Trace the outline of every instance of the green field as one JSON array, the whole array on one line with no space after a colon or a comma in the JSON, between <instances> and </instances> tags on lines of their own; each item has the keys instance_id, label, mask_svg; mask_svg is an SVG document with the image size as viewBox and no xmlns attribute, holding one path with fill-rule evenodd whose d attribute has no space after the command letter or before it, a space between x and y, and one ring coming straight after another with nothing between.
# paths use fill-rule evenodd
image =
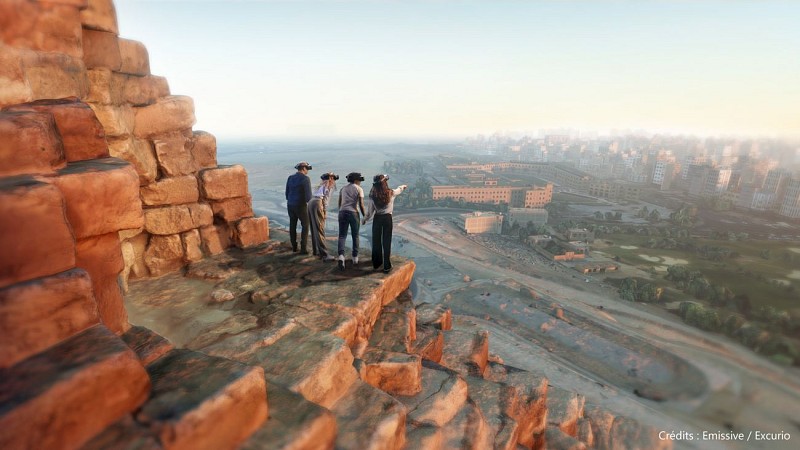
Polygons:
<instances>
[{"instance_id":1,"label":"green field","mask_svg":"<svg viewBox=\"0 0 800 450\"><path fill-rule=\"evenodd\" d=\"M652 267L658 271L655 278L664 280L665 285L671 285L665 278L665 266L673 264L685 264L693 270L699 270L713 284L727 287L736 294L746 294L750 299L753 306L762 305L769 305L782 310L800 308L800 243L780 241L748 241L736 242L716 240L695 240L695 245L700 246L704 245L728 248L740 255L717 262L701 258L697 253L681 250L655 249L645 248L650 237L622 234L601 236L593 247L611 256L618 256L621 262L648 270ZM769 259L765 259L762 255L763 250L769 250ZM614 242L608 246L605 241Z\"/></svg>"}]
</instances>

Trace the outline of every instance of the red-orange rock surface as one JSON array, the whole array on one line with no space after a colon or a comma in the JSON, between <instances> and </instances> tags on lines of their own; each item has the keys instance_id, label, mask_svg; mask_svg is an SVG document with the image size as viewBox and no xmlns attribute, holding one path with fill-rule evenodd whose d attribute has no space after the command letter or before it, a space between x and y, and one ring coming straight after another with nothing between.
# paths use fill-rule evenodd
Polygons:
<instances>
[{"instance_id":1,"label":"red-orange rock surface","mask_svg":"<svg viewBox=\"0 0 800 450\"><path fill-rule=\"evenodd\" d=\"M52 115L47 113L33 112L0 112L0 176L8 176L22 174L28 174L51 173L56 169L64 166L65 162L63 146Z\"/></svg>"},{"instance_id":2,"label":"red-orange rock surface","mask_svg":"<svg viewBox=\"0 0 800 450\"><path fill-rule=\"evenodd\" d=\"M129 328L126 311L124 306L122 293L118 281L118 276L124 267L118 234L113 232L107 234L78 240L76 244L76 264L88 272L91 278L98 310L103 324L113 332L120 334Z\"/></svg>"}]
</instances>

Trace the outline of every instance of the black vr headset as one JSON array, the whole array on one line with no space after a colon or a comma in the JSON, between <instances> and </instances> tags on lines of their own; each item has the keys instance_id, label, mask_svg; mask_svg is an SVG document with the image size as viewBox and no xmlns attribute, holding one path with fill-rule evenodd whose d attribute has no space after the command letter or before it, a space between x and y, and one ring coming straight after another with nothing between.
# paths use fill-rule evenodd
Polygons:
<instances>
[{"instance_id":1,"label":"black vr headset","mask_svg":"<svg viewBox=\"0 0 800 450\"><path fill-rule=\"evenodd\" d=\"M353 182L357 180L360 181L364 181L365 179L361 174L361 173L356 172L352 172L346 176L347 181L352 183Z\"/></svg>"},{"instance_id":2,"label":"black vr headset","mask_svg":"<svg viewBox=\"0 0 800 450\"><path fill-rule=\"evenodd\" d=\"M307 168L308 170L312 170L312 166L308 163L304 161L295 165L294 167L296 170L300 170L303 168Z\"/></svg>"},{"instance_id":3,"label":"black vr headset","mask_svg":"<svg viewBox=\"0 0 800 450\"><path fill-rule=\"evenodd\" d=\"M385 180L389 180L389 175L387 174L378 174L380 175L375 175L373 178L373 184L378 184Z\"/></svg>"},{"instance_id":4,"label":"black vr headset","mask_svg":"<svg viewBox=\"0 0 800 450\"><path fill-rule=\"evenodd\" d=\"M339 176L334 173L330 172L332 173L326 173L322 175L321 174L321 179L326 181L332 178L335 180L339 180Z\"/></svg>"}]
</instances>

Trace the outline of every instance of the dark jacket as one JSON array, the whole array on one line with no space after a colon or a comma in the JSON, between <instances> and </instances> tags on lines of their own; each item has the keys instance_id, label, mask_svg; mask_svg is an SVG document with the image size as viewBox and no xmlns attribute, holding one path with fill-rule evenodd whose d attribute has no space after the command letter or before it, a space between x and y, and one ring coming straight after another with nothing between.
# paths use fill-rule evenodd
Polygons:
<instances>
[{"instance_id":1,"label":"dark jacket","mask_svg":"<svg viewBox=\"0 0 800 450\"><path fill-rule=\"evenodd\" d=\"M307 203L312 199L312 192L310 178L303 174L298 172L288 177L287 181L285 194L288 205L297 205Z\"/></svg>"}]
</instances>

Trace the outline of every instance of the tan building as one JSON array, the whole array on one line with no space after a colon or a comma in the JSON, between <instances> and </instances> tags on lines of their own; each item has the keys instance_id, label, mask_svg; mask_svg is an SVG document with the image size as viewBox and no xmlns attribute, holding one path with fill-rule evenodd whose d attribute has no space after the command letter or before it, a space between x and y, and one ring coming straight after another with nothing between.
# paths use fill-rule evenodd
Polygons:
<instances>
[{"instance_id":1,"label":"tan building","mask_svg":"<svg viewBox=\"0 0 800 450\"><path fill-rule=\"evenodd\" d=\"M485 233L498 234L502 231L503 216L495 213L475 212L471 213L460 215L461 222L460 224L467 234L481 234Z\"/></svg>"},{"instance_id":2,"label":"tan building","mask_svg":"<svg viewBox=\"0 0 800 450\"><path fill-rule=\"evenodd\" d=\"M497 204L501 203L528 208L541 208L552 201L553 185L549 183L545 186L521 187L501 186L486 184L482 186L460 185L438 186L432 186L433 200L439 200L449 198L455 200L461 199L469 203L488 203Z\"/></svg>"},{"instance_id":3,"label":"tan building","mask_svg":"<svg viewBox=\"0 0 800 450\"><path fill-rule=\"evenodd\" d=\"M641 193L641 187L636 184L628 182L615 180L593 180L589 185L588 193L592 196L597 197L618 200L638 200Z\"/></svg>"}]
</instances>

